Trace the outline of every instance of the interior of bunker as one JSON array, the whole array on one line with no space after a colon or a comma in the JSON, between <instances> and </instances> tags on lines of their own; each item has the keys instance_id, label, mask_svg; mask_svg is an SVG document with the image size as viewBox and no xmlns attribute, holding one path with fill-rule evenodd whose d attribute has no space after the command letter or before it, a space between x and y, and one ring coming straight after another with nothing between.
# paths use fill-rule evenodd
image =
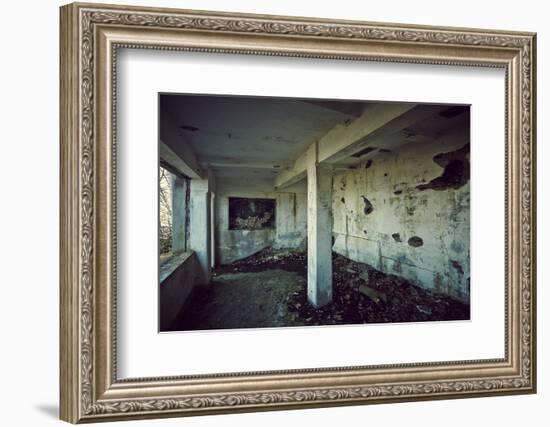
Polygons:
<instances>
[{"instance_id":1,"label":"interior of bunker","mask_svg":"<svg viewBox=\"0 0 550 427\"><path fill-rule=\"evenodd\" d=\"M464 320L470 319L470 106L361 101L163 94L159 95L159 220L159 307L160 331L183 331L190 330Z\"/></svg>"}]
</instances>

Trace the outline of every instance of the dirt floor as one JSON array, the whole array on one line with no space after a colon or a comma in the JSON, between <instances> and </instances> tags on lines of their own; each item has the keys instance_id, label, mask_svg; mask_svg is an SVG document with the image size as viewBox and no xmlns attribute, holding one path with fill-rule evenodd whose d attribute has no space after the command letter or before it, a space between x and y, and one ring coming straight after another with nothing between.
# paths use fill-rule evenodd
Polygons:
<instances>
[{"instance_id":1,"label":"dirt floor","mask_svg":"<svg viewBox=\"0 0 550 427\"><path fill-rule=\"evenodd\" d=\"M382 273L368 265L355 262L333 253L333 303L317 309L307 302L307 258L305 253L287 252L275 252L268 249L248 258L217 269L210 285L196 288L181 314L171 329L176 330L232 329L241 328L375 323L468 320L470 315L469 306L445 296L422 289L399 277Z\"/></svg>"}]
</instances>

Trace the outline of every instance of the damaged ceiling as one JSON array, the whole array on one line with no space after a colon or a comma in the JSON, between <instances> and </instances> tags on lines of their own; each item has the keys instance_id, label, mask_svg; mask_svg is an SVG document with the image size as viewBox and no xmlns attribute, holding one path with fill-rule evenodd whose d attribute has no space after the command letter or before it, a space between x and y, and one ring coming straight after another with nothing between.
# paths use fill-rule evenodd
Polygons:
<instances>
[{"instance_id":1,"label":"damaged ceiling","mask_svg":"<svg viewBox=\"0 0 550 427\"><path fill-rule=\"evenodd\" d=\"M364 113L375 103L352 101L322 100L309 100L256 97L183 95L165 94L160 97L162 115L166 114L175 125L181 142L191 147L201 167L210 168L217 178L234 178L272 182L281 171L290 167L296 159L310 145L338 126L345 126ZM360 148L334 163L336 168L347 168L374 157L381 152L397 149L404 144L433 140L441 133L469 118L468 107L441 105L418 105L412 109L405 126L394 123L367 137Z\"/></svg>"}]
</instances>

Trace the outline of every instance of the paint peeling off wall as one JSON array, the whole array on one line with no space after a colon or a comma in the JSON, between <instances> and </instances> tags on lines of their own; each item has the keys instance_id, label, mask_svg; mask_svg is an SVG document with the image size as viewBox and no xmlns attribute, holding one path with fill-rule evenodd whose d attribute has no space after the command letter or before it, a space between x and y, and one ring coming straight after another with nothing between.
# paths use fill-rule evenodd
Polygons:
<instances>
[{"instance_id":1,"label":"paint peeling off wall","mask_svg":"<svg viewBox=\"0 0 550 427\"><path fill-rule=\"evenodd\" d=\"M229 197L228 203L229 205L229 230L248 230L271 229L275 227L275 199L251 198Z\"/></svg>"},{"instance_id":2,"label":"paint peeling off wall","mask_svg":"<svg viewBox=\"0 0 550 427\"><path fill-rule=\"evenodd\" d=\"M420 286L444 293L464 302L469 302L470 290L470 192L469 129L451 131L431 142L410 142L390 152L379 152L362 166L350 171L335 174L333 183L334 251L354 260L367 263L384 272L401 276Z\"/></svg>"}]
</instances>

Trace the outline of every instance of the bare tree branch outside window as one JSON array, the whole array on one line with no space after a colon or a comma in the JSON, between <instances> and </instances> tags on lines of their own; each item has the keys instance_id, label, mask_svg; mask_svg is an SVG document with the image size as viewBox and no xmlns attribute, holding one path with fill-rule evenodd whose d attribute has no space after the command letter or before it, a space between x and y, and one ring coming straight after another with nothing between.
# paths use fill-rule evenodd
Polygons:
<instances>
[{"instance_id":1,"label":"bare tree branch outside window","mask_svg":"<svg viewBox=\"0 0 550 427\"><path fill-rule=\"evenodd\" d=\"M172 186L173 174L161 167L159 167L159 215L160 219L159 230L159 249L161 254L166 254L171 252L172 248Z\"/></svg>"}]
</instances>

